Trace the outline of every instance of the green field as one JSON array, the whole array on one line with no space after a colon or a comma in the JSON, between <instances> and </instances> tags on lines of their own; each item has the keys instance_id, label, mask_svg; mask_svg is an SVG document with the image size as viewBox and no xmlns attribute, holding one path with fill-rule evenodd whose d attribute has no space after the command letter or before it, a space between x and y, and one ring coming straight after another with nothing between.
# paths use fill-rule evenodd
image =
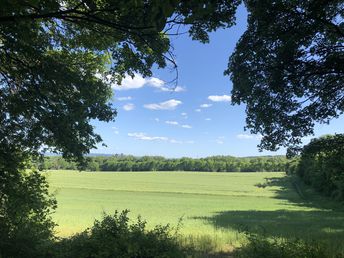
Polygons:
<instances>
[{"instance_id":1,"label":"green field","mask_svg":"<svg viewBox=\"0 0 344 258\"><path fill-rule=\"evenodd\" d=\"M139 215L149 222L148 225L165 224L177 225L181 217L183 225L181 231L185 238L210 240L216 249L228 249L239 244L243 237L239 230L246 229L268 236L297 237L309 240L315 239L327 242L331 249L344 249L344 212L337 208L333 209L335 205L315 194L283 173L218 173L184 172L100 172L50 171L47 176L52 192L55 192L59 207L54 215L54 219L59 225L56 232L60 235L65 236L80 231L91 225L95 218L100 218L103 211L111 213L117 210L129 209L132 220Z\"/></svg>"}]
</instances>

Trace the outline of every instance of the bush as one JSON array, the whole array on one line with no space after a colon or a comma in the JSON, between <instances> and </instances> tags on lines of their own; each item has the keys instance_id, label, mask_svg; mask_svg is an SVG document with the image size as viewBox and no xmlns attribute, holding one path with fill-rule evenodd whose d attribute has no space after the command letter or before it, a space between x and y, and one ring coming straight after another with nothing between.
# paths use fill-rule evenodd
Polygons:
<instances>
[{"instance_id":1,"label":"bush","mask_svg":"<svg viewBox=\"0 0 344 258\"><path fill-rule=\"evenodd\" d=\"M24 170L18 170L8 171L4 170L0 172L0 257L8 258L23 257L29 258L32 257L42 257L43 249L51 244L53 240L53 229L55 225L49 214L56 208L56 200L48 193L48 184L44 177L35 171L27 172Z\"/></svg>"},{"instance_id":2,"label":"bush","mask_svg":"<svg viewBox=\"0 0 344 258\"><path fill-rule=\"evenodd\" d=\"M247 238L248 242L236 251L234 253L234 258L327 258L333 257L339 258L343 258L344 256L343 254L329 255L327 252L325 247L320 243L314 242L307 243L299 239L294 239L290 240L284 239L277 239L277 238L270 240L266 238L251 233L247 233Z\"/></svg>"},{"instance_id":3,"label":"bush","mask_svg":"<svg viewBox=\"0 0 344 258\"><path fill-rule=\"evenodd\" d=\"M126 210L120 213L116 212L113 216L104 214L102 220L96 220L92 228L88 229L83 232L62 240L55 245L53 254L50 254L50 257L60 258L72 258L76 257L81 258L109 258L113 257L120 258L139 258L162 257L166 258L171 257L186 257L186 250L181 247L178 242L176 233L172 234L172 229L168 226L157 226L150 230L146 229L146 222L138 218L137 222L133 224L129 224L128 211Z\"/></svg>"}]
</instances>

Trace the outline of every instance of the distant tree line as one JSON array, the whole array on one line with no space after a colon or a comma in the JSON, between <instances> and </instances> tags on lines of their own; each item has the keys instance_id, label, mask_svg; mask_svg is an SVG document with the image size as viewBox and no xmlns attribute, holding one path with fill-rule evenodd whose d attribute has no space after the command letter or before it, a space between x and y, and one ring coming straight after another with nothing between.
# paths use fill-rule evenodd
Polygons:
<instances>
[{"instance_id":1,"label":"distant tree line","mask_svg":"<svg viewBox=\"0 0 344 258\"><path fill-rule=\"evenodd\" d=\"M327 135L316 139L312 139L310 143L304 146L299 157L288 163L287 168L287 172L297 174L306 184L310 185L318 191L337 200L344 200L344 134L337 134L335 135Z\"/></svg>"},{"instance_id":2,"label":"distant tree line","mask_svg":"<svg viewBox=\"0 0 344 258\"><path fill-rule=\"evenodd\" d=\"M270 171L284 171L288 160L283 156L246 157L240 158L229 156L215 156L203 158L178 158L170 159L158 156L149 156L137 157L129 155L118 154L111 156L104 156L88 157L83 170L94 171L197 171L220 172L249 172ZM41 169L70 169L74 170L77 169L77 163L69 162L58 156L51 156L49 157L45 157L43 162L39 165Z\"/></svg>"}]
</instances>

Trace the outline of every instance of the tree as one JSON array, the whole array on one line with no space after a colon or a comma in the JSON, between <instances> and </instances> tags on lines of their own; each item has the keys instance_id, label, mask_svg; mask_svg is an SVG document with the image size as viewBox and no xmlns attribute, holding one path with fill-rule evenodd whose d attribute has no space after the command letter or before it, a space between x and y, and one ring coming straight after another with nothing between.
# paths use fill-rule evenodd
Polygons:
<instances>
[{"instance_id":1,"label":"tree","mask_svg":"<svg viewBox=\"0 0 344 258\"><path fill-rule=\"evenodd\" d=\"M232 100L234 104L246 103L247 127L252 133L264 135L259 148L271 150L276 150L280 146L292 146L300 144L302 137L312 134L315 122L328 123L331 119L339 116L344 110L344 14L343 1L339 0L332 1L314 0L300 1L278 0L247 0L245 3L249 13L248 20L248 27L237 44L236 48L229 61L229 65L226 74L230 75L233 82Z\"/></svg>"},{"instance_id":2,"label":"tree","mask_svg":"<svg viewBox=\"0 0 344 258\"><path fill-rule=\"evenodd\" d=\"M327 135L316 139L312 139L310 143L304 146L300 156L293 168L295 171L305 183L310 185L320 192L337 200L344 200L344 175L343 171L344 165L344 134L338 134L334 135Z\"/></svg>"}]
</instances>

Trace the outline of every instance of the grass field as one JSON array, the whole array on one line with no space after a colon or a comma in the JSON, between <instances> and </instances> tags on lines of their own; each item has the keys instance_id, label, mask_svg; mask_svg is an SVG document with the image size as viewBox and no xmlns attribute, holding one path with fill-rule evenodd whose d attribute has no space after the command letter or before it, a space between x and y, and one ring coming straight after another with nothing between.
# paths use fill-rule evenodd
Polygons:
<instances>
[{"instance_id":1,"label":"grass field","mask_svg":"<svg viewBox=\"0 0 344 258\"><path fill-rule=\"evenodd\" d=\"M315 239L327 242L331 249L344 249L344 212L337 208L339 204L334 204L320 197L302 185L293 181L283 173L216 173L182 172L99 172L50 171L46 173L51 187L51 191L56 193L58 208L53 218L59 225L56 232L60 235L65 236L80 231L91 225L95 218L100 218L102 212L112 213L116 210L129 209L133 220L139 215L148 221L148 225L165 224L177 225L181 217L183 226L180 232L187 238L211 243L215 249L229 249L239 244L243 237L239 231L244 229L268 236L297 237L309 240Z\"/></svg>"}]
</instances>

